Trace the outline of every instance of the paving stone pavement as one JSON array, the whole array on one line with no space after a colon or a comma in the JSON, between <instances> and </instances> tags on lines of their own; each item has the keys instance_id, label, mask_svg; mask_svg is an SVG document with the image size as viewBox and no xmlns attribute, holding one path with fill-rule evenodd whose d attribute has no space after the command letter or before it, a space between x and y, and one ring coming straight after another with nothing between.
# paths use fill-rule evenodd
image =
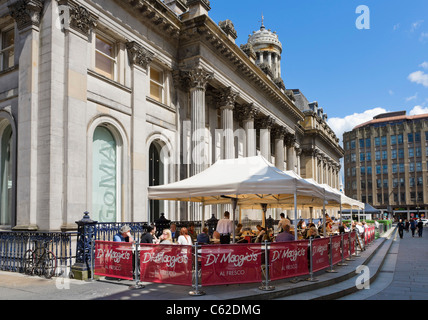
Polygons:
<instances>
[{"instance_id":1,"label":"paving stone pavement","mask_svg":"<svg viewBox=\"0 0 428 320\"><path fill-rule=\"evenodd\" d=\"M396 235L394 242L386 258L379 275L374 283L370 285L370 288L340 299L341 300L369 300L373 301L378 300L401 300L428 300L428 228L425 228L423 237L419 238L416 234L413 238L410 232L404 232L403 240Z\"/></svg>"},{"instance_id":2,"label":"paving stone pavement","mask_svg":"<svg viewBox=\"0 0 428 320\"><path fill-rule=\"evenodd\" d=\"M378 293L372 296L367 298L367 300L428 300L428 228L424 228L424 234L421 238L416 235L412 237L411 232L404 232L403 240L397 237L396 242L398 245L398 250L391 250L390 255L396 255L395 267L394 270L389 270L390 266L387 262L385 265L385 272L389 271L393 271L393 277L390 285Z\"/></svg>"}]
</instances>

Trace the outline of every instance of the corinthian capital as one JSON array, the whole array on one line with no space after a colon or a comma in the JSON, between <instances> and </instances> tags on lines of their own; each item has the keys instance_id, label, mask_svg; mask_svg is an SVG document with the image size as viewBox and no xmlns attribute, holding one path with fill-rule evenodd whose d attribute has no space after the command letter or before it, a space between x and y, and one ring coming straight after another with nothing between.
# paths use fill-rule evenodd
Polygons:
<instances>
[{"instance_id":1,"label":"corinthian capital","mask_svg":"<svg viewBox=\"0 0 428 320\"><path fill-rule=\"evenodd\" d=\"M236 116L239 121L243 121L254 120L256 116L260 114L260 110L259 109L255 107L253 103L249 103L240 106L236 108Z\"/></svg>"},{"instance_id":2,"label":"corinthian capital","mask_svg":"<svg viewBox=\"0 0 428 320\"><path fill-rule=\"evenodd\" d=\"M126 43L126 47L128 52L128 56L131 64L139 66L143 68L143 69L147 69L154 57L154 53L151 52L133 40L132 42L128 42Z\"/></svg>"},{"instance_id":3,"label":"corinthian capital","mask_svg":"<svg viewBox=\"0 0 428 320\"><path fill-rule=\"evenodd\" d=\"M199 66L194 69L187 72L189 79L190 83L189 81L190 88L204 89L205 90L208 83L213 77L213 73L207 71L200 66Z\"/></svg>"},{"instance_id":4,"label":"corinthian capital","mask_svg":"<svg viewBox=\"0 0 428 320\"><path fill-rule=\"evenodd\" d=\"M230 109L234 109L236 100L238 98L239 94L239 93L232 89L232 87L229 87L222 89L220 93L220 108L222 109L226 108Z\"/></svg>"},{"instance_id":5,"label":"corinthian capital","mask_svg":"<svg viewBox=\"0 0 428 320\"><path fill-rule=\"evenodd\" d=\"M40 23L40 19L42 10L43 10L44 0L20 0L8 6L10 11L10 15L13 17L17 24L18 29L21 30L25 29L27 27L32 26L39 27Z\"/></svg>"},{"instance_id":6,"label":"corinthian capital","mask_svg":"<svg viewBox=\"0 0 428 320\"><path fill-rule=\"evenodd\" d=\"M60 16L63 20L63 25L66 30L70 27L84 35L88 36L90 32L96 25L97 17L90 13L86 8L75 3L69 0L57 0L58 4L59 4Z\"/></svg>"}]
</instances>

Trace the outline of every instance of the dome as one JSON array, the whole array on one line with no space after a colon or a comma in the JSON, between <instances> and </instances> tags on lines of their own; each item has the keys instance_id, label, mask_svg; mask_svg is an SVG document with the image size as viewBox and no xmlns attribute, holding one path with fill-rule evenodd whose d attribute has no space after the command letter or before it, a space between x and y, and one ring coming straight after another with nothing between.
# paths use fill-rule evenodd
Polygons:
<instances>
[{"instance_id":1,"label":"dome","mask_svg":"<svg viewBox=\"0 0 428 320\"><path fill-rule=\"evenodd\" d=\"M249 36L248 43L252 45L255 51L271 51L276 52L281 55L282 51L282 45L278 38L278 36L276 33L266 29L262 23L260 30L253 32L253 34Z\"/></svg>"}]
</instances>

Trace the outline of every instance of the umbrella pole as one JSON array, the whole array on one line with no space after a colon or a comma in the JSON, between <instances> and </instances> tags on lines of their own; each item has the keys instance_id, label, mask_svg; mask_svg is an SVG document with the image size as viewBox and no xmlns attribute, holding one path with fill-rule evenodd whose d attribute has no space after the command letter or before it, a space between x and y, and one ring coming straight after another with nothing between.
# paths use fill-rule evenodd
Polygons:
<instances>
[{"instance_id":1,"label":"umbrella pole","mask_svg":"<svg viewBox=\"0 0 428 320\"><path fill-rule=\"evenodd\" d=\"M233 198L232 201L233 217L233 232L232 230L233 237L233 241L231 242L235 243L236 242L235 235L235 213L237 205L238 199L239 198Z\"/></svg>"},{"instance_id":2,"label":"umbrella pole","mask_svg":"<svg viewBox=\"0 0 428 320\"><path fill-rule=\"evenodd\" d=\"M298 240L297 223L297 192L295 192L294 195L294 230L295 240Z\"/></svg>"}]
</instances>

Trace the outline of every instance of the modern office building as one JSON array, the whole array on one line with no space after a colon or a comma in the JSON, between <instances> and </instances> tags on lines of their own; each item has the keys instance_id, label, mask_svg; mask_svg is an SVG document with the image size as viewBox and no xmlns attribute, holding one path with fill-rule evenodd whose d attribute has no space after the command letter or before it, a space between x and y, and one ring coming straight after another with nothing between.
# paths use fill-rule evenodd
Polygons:
<instances>
[{"instance_id":1,"label":"modern office building","mask_svg":"<svg viewBox=\"0 0 428 320\"><path fill-rule=\"evenodd\" d=\"M321 108L307 102L300 91L286 89L281 71L285 60L279 35L262 25L241 45L236 44L237 34L232 22L226 19L216 24L209 16L210 1L204 0L0 0L0 228L18 230L73 230L85 211L89 211L92 219L102 222L153 222L162 212L170 220L201 220L201 212L182 203L148 201L147 186L171 183L198 173L218 159L262 155L282 170L293 170L303 176L338 187L339 161L344 154L337 138L326 123L326 116ZM214 207L206 211L205 220L213 214L220 218L221 210Z\"/></svg>"},{"instance_id":2,"label":"modern office building","mask_svg":"<svg viewBox=\"0 0 428 320\"><path fill-rule=\"evenodd\" d=\"M343 140L345 152L344 164L345 176L345 194L363 202L371 204L376 208L399 217L409 218L419 216L427 216L428 211L428 178L427 169L428 147L428 114L413 116L408 116L405 111L382 114L378 115L368 122L355 127L352 131L344 133Z\"/></svg>"}]
</instances>

